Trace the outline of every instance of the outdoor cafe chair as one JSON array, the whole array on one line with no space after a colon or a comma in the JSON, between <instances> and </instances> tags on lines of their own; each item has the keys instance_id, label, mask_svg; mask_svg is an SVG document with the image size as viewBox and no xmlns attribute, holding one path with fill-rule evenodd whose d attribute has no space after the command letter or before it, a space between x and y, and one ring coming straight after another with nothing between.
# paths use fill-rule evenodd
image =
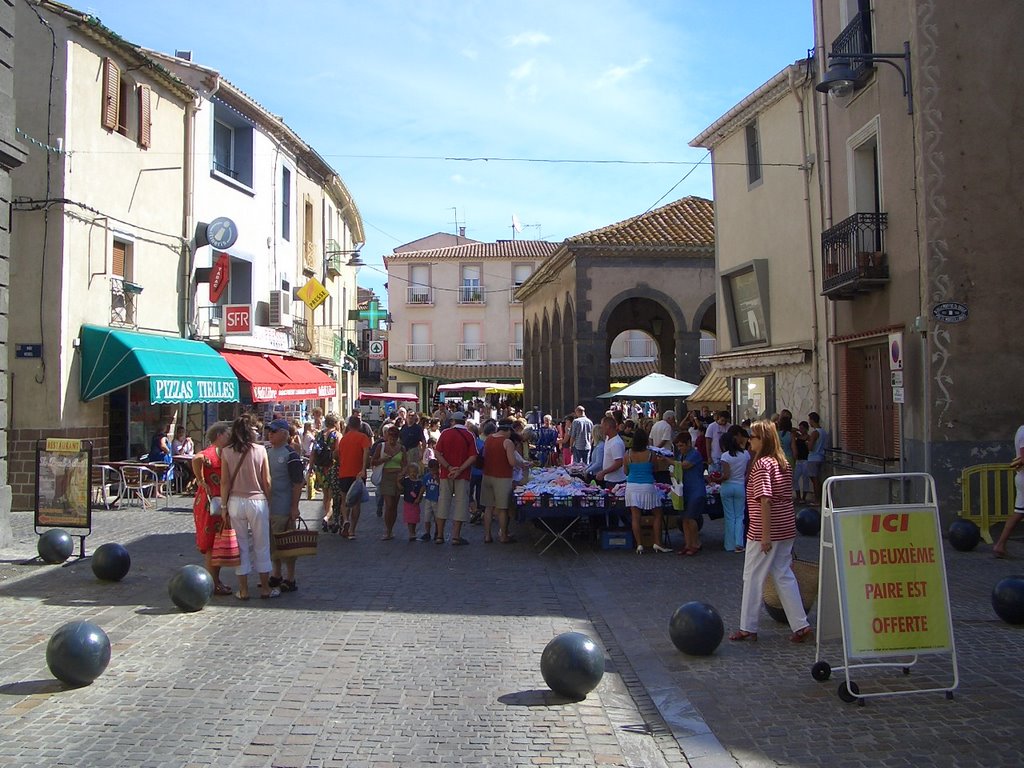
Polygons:
<instances>
[{"instance_id":1,"label":"outdoor cafe chair","mask_svg":"<svg viewBox=\"0 0 1024 768\"><path fill-rule=\"evenodd\" d=\"M137 499L141 507L145 509L156 505L156 498L158 491L163 487L163 482L158 474L148 467L136 465L126 465L121 467L122 486L129 506Z\"/></svg>"},{"instance_id":2,"label":"outdoor cafe chair","mask_svg":"<svg viewBox=\"0 0 1024 768\"><path fill-rule=\"evenodd\" d=\"M99 505L108 510L119 506L123 491L123 481L122 476L118 469L105 464L95 464L92 469L92 487L93 505Z\"/></svg>"}]
</instances>

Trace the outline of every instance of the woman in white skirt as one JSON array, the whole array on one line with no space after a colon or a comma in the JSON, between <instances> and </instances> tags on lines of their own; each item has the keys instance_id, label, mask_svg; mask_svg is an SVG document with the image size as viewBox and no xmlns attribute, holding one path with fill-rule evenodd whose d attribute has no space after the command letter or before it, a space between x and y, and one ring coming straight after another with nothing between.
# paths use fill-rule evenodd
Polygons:
<instances>
[{"instance_id":1,"label":"woman in white skirt","mask_svg":"<svg viewBox=\"0 0 1024 768\"><path fill-rule=\"evenodd\" d=\"M641 515L645 512L652 512L654 516L653 531L653 549L657 552L668 552L672 550L661 545L663 518L660 493L655 485L654 474L656 460L661 465L661 460L648 450L648 435L645 430L638 428L634 431L631 449L626 452L623 467L627 475L625 503L631 512L631 522L637 554L643 554L644 548L641 542Z\"/></svg>"},{"instance_id":2,"label":"woman in white skirt","mask_svg":"<svg viewBox=\"0 0 1024 768\"><path fill-rule=\"evenodd\" d=\"M753 456L747 476L746 497L749 522L745 552L740 628L728 637L733 641L756 641L765 578L772 576L792 631L790 642L801 643L812 637L812 630L807 620L798 585L791 567L793 546L796 535L792 477L792 471L782 449L775 425L769 419L752 423L750 430L750 444Z\"/></svg>"}]
</instances>

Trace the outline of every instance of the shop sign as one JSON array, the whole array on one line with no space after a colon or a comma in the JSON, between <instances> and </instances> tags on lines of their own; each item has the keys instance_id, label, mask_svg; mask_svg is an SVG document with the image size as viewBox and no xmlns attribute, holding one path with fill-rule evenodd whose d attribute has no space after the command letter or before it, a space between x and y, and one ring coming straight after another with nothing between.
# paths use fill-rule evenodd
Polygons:
<instances>
[{"instance_id":1,"label":"shop sign","mask_svg":"<svg viewBox=\"0 0 1024 768\"><path fill-rule=\"evenodd\" d=\"M150 376L150 400L151 404L190 402L236 402L238 398L238 381L209 380L196 377L192 378Z\"/></svg>"},{"instance_id":2,"label":"shop sign","mask_svg":"<svg viewBox=\"0 0 1024 768\"><path fill-rule=\"evenodd\" d=\"M225 305L223 309L223 315L225 319L225 335L247 335L251 334L252 328L252 307L248 304L237 304L233 305Z\"/></svg>"},{"instance_id":3,"label":"shop sign","mask_svg":"<svg viewBox=\"0 0 1024 768\"><path fill-rule=\"evenodd\" d=\"M238 230L237 226L229 217L218 217L208 224L206 228L206 235L208 243L214 248L219 250L228 249L237 242Z\"/></svg>"},{"instance_id":4,"label":"shop sign","mask_svg":"<svg viewBox=\"0 0 1024 768\"><path fill-rule=\"evenodd\" d=\"M381 360L385 358L384 345L384 340L371 340L368 345L368 355L370 359Z\"/></svg>"},{"instance_id":5,"label":"shop sign","mask_svg":"<svg viewBox=\"0 0 1024 768\"><path fill-rule=\"evenodd\" d=\"M297 297L305 303L311 310L315 310L323 304L330 295L328 290L315 278L311 278L308 282L297 291Z\"/></svg>"},{"instance_id":6,"label":"shop sign","mask_svg":"<svg viewBox=\"0 0 1024 768\"><path fill-rule=\"evenodd\" d=\"M948 324L955 324L965 321L968 317L968 309L967 305L956 302L943 302L935 305L932 310L932 314L935 320Z\"/></svg>"},{"instance_id":7,"label":"shop sign","mask_svg":"<svg viewBox=\"0 0 1024 768\"><path fill-rule=\"evenodd\" d=\"M91 528L91 492L92 442L66 438L50 438L36 442L35 527Z\"/></svg>"},{"instance_id":8,"label":"shop sign","mask_svg":"<svg viewBox=\"0 0 1024 768\"><path fill-rule=\"evenodd\" d=\"M211 272L209 285L210 295L210 302L214 303L218 302L227 286L230 279L230 259L227 253L221 252L215 262Z\"/></svg>"}]
</instances>

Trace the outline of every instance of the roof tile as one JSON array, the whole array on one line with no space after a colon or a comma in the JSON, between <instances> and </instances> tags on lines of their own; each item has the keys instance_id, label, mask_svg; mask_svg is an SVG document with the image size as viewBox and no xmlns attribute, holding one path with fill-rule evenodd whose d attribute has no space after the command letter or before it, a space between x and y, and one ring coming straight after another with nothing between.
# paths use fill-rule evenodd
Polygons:
<instances>
[{"instance_id":1,"label":"roof tile","mask_svg":"<svg viewBox=\"0 0 1024 768\"><path fill-rule=\"evenodd\" d=\"M384 256L384 263L412 260L436 261L443 260L453 260L468 261L475 260L528 258L532 259L548 257L558 249L562 244L536 240L502 240L495 242L477 242L454 246L416 251L405 251Z\"/></svg>"},{"instance_id":2,"label":"roof tile","mask_svg":"<svg viewBox=\"0 0 1024 768\"><path fill-rule=\"evenodd\" d=\"M625 246L696 246L713 247L715 242L714 209L712 201L701 197L688 196L669 204L618 223L570 237L565 241L570 244Z\"/></svg>"}]
</instances>

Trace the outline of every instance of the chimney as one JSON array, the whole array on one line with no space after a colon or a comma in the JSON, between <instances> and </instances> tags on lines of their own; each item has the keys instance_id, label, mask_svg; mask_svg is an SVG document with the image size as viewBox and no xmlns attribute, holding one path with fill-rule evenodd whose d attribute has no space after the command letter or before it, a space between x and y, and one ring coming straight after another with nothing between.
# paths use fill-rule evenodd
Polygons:
<instances>
[{"instance_id":1,"label":"chimney","mask_svg":"<svg viewBox=\"0 0 1024 768\"><path fill-rule=\"evenodd\" d=\"M176 50L174 56L185 61L192 61L192 50Z\"/></svg>"}]
</instances>

